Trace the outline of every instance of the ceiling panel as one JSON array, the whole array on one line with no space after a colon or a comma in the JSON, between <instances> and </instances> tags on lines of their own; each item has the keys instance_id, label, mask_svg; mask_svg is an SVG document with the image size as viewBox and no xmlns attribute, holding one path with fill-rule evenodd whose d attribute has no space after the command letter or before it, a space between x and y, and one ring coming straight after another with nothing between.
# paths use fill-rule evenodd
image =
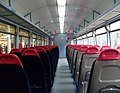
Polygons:
<instances>
[{"instance_id":1,"label":"ceiling panel","mask_svg":"<svg viewBox=\"0 0 120 93\"><path fill-rule=\"evenodd\" d=\"M57 33L61 33L60 32L58 15L57 6L56 0L11 0L11 2L12 8L24 16L25 15L31 12L32 16L32 22L35 23L39 21L41 25L46 27L49 31L53 31L51 32L53 33L55 29ZM89 21L91 21L92 16L90 16L91 18L87 18L85 17L87 17L91 14L93 10L101 13L102 11L111 6L114 1L115 0L67 0L66 9L65 19L64 32L67 32L70 28L72 32L75 28L77 28L79 24L86 18L88 20ZM7 4L8 6L8 0L0 0L2 2ZM104 5L103 3L104 1ZM108 6L105 6L106 5Z\"/></svg>"}]
</instances>

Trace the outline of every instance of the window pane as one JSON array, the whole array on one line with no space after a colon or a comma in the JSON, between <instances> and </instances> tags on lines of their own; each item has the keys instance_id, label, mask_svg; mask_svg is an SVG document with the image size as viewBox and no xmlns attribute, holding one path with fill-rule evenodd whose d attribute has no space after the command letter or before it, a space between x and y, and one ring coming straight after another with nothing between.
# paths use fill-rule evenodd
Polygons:
<instances>
[{"instance_id":1,"label":"window pane","mask_svg":"<svg viewBox=\"0 0 120 93\"><path fill-rule=\"evenodd\" d=\"M15 34L15 27L13 26L7 25L9 24L1 23L0 21L0 30L4 32L9 32L7 33Z\"/></svg>"},{"instance_id":2,"label":"window pane","mask_svg":"<svg viewBox=\"0 0 120 93\"><path fill-rule=\"evenodd\" d=\"M84 40L77 40L77 44L84 44L83 41Z\"/></svg>"},{"instance_id":3,"label":"window pane","mask_svg":"<svg viewBox=\"0 0 120 93\"><path fill-rule=\"evenodd\" d=\"M120 46L120 32L118 31L114 32L112 32L110 33L111 41L111 47L114 48L116 48L119 44Z\"/></svg>"},{"instance_id":4,"label":"window pane","mask_svg":"<svg viewBox=\"0 0 120 93\"><path fill-rule=\"evenodd\" d=\"M94 40L93 39L95 38L91 37L89 39L88 37L89 43L90 45L94 45Z\"/></svg>"},{"instance_id":5,"label":"window pane","mask_svg":"<svg viewBox=\"0 0 120 93\"><path fill-rule=\"evenodd\" d=\"M91 32L87 34L88 37L92 36L92 32Z\"/></svg>"},{"instance_id":6,"label":"window pane","mask_svg":"<svg viewBox=\"0 0 120 93\"><path fill-rule=\"evenodd\" d=\"M82 38L86 38L86 35L83 35Z\"/></svg>"},{"instance_id":7,"label":"window pane","mask_svg":"<svg viewBox=\"0 0 120 93\"><path fill-rule=\"evenodd\" d=\"M2 33L0 33L0 51L3 53L9 53L13 47L14 49L15 47L15 36L13 35Z\"/></svg>"},{"instance_id":8,"label":"window pane","mask_svg":"<svg viewBox=\"0 0 120 93\"><path fill-rule=\"evenodd\" d=\"M81 36L76 39L82 39L82 36Z\"/></svg>"},{"instance_id":9,"label":"window pane","mask_svg":"<svg viewBox=\"0 0 120 93\"><path fill-rule=\"evenodd\" d=\"M120 29L120 21L118 21L116 22L111 24L110 27L111 32L113 30Z\"/></svg>"},{"instance_id":10,"label":"window pane","mask_svg":"<svg viewBox=\"0 0 120 93\"><path fill-rule=\"evenodd\" d=\"M88 44L88 39L84 39L84 44Z\"/></svg>"},{"instance_id":11,"label":"window pane","mask_svg":"<svg viewBox=\"0 0 120 93\"><path fill-rule=\"evenodd\" d=\"M97 45L102 46L103 45L107 45L107 35L105 34L100 35L96 36L97 41Z\"/></svg>"},{"instance_id":12,"label":"window pane","mask_svg":"<svg viewBox=\"0 0 120 93\"><path fill-rule=\"evenodd\" d=\"M99 34L107 32L106 31L105 27L103 27L101 28L96 30L96 34Z\"/></svg>"},{"instance_id":13,"label":"window pane","mask_svg":"<svg viewBox=\"0 0 120 93\"><path fill-rule=\"evenodd\" d=\"M19 35L29 37L29 32L28 32L24 30L20 29Z\"/></svg>"}]
</instances>

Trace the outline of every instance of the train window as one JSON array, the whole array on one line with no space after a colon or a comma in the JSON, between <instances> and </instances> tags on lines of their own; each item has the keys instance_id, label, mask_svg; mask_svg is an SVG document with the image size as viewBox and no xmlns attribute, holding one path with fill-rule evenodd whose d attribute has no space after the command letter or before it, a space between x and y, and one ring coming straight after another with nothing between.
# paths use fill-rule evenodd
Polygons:
<instances>
[{"instance_id":1,"label":"train window","mask_svg":"<svg viewBox=\"0 0 120 93\"><path fill-rule=\"evenodd\" d=\"M29 32L26 31L22 29L20 29L19 34L21 36L29 37Z\"/></svg>"},{"instance_id":2,"label":"train window","mask_svg":"<svg viewBox=\"0 0 120 93\"><path fill-rule=\"evenodd\" d=\"M111 31L115 30L120 29L120 21L116 21L118 22L115 22L111 24L110 25L110 31Z\"/></svg>"},{"instance_id":3,"label":"train window","mask_svg":"<svg viewBox=\"0 0 120 93\"><path fill-rule=\"evenodd\" d=\"M73 45L76 44L76 40L75 39L71 41L72 46Z\"/></svg>"},{"instance_id":4,"label":"train window","mask_svg":"<svg viewBox=\"0 0 120 93\"><path fill-rule=\"evenodd\" d=\"M23 48L29 47L28 46L29 38L26 37L22 37L22 44Z\"/></svg>"},{"instance_id":5,"label":"train window","mask_svg":"<svg viewBox=\"0 0 120 93\"><path fill-rule=\"evenodd\" d=\"M22 48L24 48L28 47L29 38L27 37L21 36L19 37L19 41L22 45Z\"/></svg>"},{"instance_id":6,"label":"train window","mask_svg":"<svg viewBox=\"0 0 120 93\"><path fill-rule=\"evenodd\" d=\"M94 45L94 38L93 37L89 37L88 40L90 45Z\"/></svg>"},{"instance_id":7,"label":"train window","mask_svg":"<svg viewBox=\"0 0 120 93\"><path fill-rule=\"evenodd\" d=\"M37 36L36 34L32 33L32 45L30 46L36 46L36 42Z\"/></svg>"},{"instance_id":8,"label":"train window","mask_svg":"<svg viewBox=\"0 0 120 93\"><path fill-rule=\"evenodd\" d=\"M3 23L0 22L0 31L9 33L14 34L15 34L15 27L7 24Z\"/></svg>"},{"instance_id":9,"label":"train window","mask_svg":"<svg viewBox=\"0 0 120 93\"><path fill-rule=\"evenodd\" d=\"M88 37L92 36L93 33L91 32L87 34L87 38Z\"/></svg>"},{"instance_id":10,"label":"train window","mask_svg":"<svg viewBox=\"0 0 120 93\"><path fill-rule=\"evenodd\" d=\"M42 45L46 45L46 38L44 37L42 37L41 41L42 39Z\"/></svg>"},{"instance_id":11,"label":"train window","mask_svg":"<svg viewBox=\"0 0 120 93\"><path fill-rule=\"evenodd\" d=\"M84 44L84 42L82 38L84 37L81 36L77 38L77 44Z\"/></svg>"},{"instance_id":12,"label":"train window","mask_svg":"<svg viewBox=\"0 0 120 93\"><path fill-rule=\"evenodd\" d=\"M38 43L37 41L39 47L41 44L41 37L39 35L37 39L38 39Z\"/></svg>"},{"instance_id":13,"label":"train window","mask_svg":"<svg viewBox=\"0 0 120 93\"><path fill-rule=\"evenodd\" d=\"M86 38L87 39L82 39L84 40L84 44L88 44L88 39Z\"/></svg>"},{"instance_id":14,"label":"train window","mask_svg":"<svg viewBox=\"0 0 120 93\"><path fill-rule=\"evenodd\" d=\"M110 33L111 41L111 47L114 48L118 46L119 44L120 46L120 31L115 31L117 32L112 32Z\"/></svg>"},{"instance_id":15,"label":"train window","mask_svg":"<svg viewBox=\"0 0 120 93\"><path fill-rule=\"evenodd\" d=\"M76 39L82 39L82 36L81 36Z\"/></svg>"},{"instance_id":16,"label":"train window","mask_svg":"<svg viewBox=\"0 0 120 93\"><path fill-rule=\"evenodd\" d=\"M48 38L45 38L45 45L48 45Z\"/></svg>"},{"instance_id":17,"label":"train window","mask_svg":"<svg viewBox=\"0 0 120 93\"><path fill-rule=\"evenodd\" d=\"M0 33L0 51L3 53L9 53L11 50L11 48L15 48L15 36L13 35L2 33Z\"/></svg>"},{"instance_id":18,"label":"train window","mask_svg":"<svg viewBox=\"0 0 120 93\"><path fill-rule=\"evenodd\" d=\"M100 35L96 36L97 41L97 45L103 46L101 45L107 45L107 35L105 34Z\"/></svg>"},{"instance_id":19,"label":"train window","mask_svg":"<svg viewBox=\"0 0 120 93\"><path fill-rule=\"evenodd\" d=\"M95 34L97 35L100 34L107 32L106 31L105 27L103 27L101 28L96 30Z\"/></svg>"},{"instance_id":20,"label":"train window","mask_svg":"<svg viewBox=\"0 0 120 93\"><path fill-rule=\"evenodd\" d=\"M77 44L84 44L83 40L77 40Z\"/></svg>"},{"instance_id":21,"label":"train window","mask_svg":"<svg viewBox=\"0 0 120 93\"><path fill-rule=\"evenodd\" d=\"M86 38L86 35L83 35L82 38Z\"/></svg>"}]
</instances>

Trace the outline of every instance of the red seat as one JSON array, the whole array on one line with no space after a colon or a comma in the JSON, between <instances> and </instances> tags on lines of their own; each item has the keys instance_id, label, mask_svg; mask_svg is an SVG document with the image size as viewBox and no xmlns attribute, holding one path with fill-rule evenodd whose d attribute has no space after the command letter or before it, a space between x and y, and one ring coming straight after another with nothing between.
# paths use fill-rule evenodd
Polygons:
<instances>
[{"instance_id":1,"label":"red seat","mask_svg":"<svg viewBox=\"0 0 120 93\"><path fill-rule=\"evenodd\" d=\"M4 54L0 55L0 93L31 93L31 91L30 84L29 84L27 76L23 68L23 66L20 61L18 57L16 55L10 54Z\"/></svg>"},{"instance_id":2,"label":"red seat","mask_svg":"<svg viewBox=\"0 0 120 93\"><path fill-rule=\"evenodd\" d=\"M103 45L101 48L101 52L102 51L106 49L110 49L111 47L107 45Z\"/></svg>"},{"instance_id":3,"label":"red seat","mask_svg":"<svg viewBox=\"0 0 120 93\"><path fill-rule=\"evenodd\" d=\"M27 74L30 81L31 89L32 89L32 93L40 93L38 92L42 93L46 93L46 79L44 69L43 64L39 56L39 55L35 49L28 49L24 50L24 51L21 58L22 62L22 63Z\"/></svg>"},{"instance_id":4,"label":"red seat","mask_svg":"<svg viewBox=\"0 0 120 93\"><path fill-rule=\"evenodd\" d=\"M21 50L17 48L15 48L11 50L10 53L10 54L14 54L17 55L21 60L21 54L22 56Z\"/></svg>"},{"instance_id":5,"label":"red seat","mask_svg":"<svg viewBox=\"0 0 120 93\"><path fill-rule=\"evenodd\" d=\"M99 56L98 58L93 64L92 68L89 82L88 87L87 93L120 93L120 88L119 90L120 86L120 55L119 51L118 51L115 49L107 49L103 51L102 51Z\"/></svg>"},{"instance_id":6,"label":"red seat","mask_svg":"<svg viewBox=\"0 0 120 93\"><path fill-rule=\"evenodd\" d=\"M45 72L46 80L47 88L47 92L50 92L51 90L52 85L52 81L51 68L50 61L48 56L44 48L37 48L37 51L43 63L44 68Z\"/></svg>"}]
</instances>

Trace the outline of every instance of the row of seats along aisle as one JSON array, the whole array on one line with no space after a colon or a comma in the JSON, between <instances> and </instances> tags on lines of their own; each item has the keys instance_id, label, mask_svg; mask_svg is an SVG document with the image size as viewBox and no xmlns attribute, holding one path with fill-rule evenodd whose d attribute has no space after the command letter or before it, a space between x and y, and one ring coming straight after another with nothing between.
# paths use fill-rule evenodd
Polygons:
<instances>
[{"instance_id":1,"label":"row of seats along aisle","mask_svg":"<svg viewBox=\"0 0 120 93\"><path fill-rule=\"evenodd\" d=\"M68 45L66 48L66 54L70 69L77 87L77 93L120 93L120 68L120 53L119 51L120 49L119 45L116 49L112 49L111 47L106 45L101 47L97 45Z\"/></svg>"},{"instance_id":2,"label":"row of seats along aisle","mask_svg":"<svg viewBox=\"0 0 120 93\"><path fill-rule=\"evenodd\" d=\"M0 93L51 93L51 89L53 85L54 79L55 74L58 61L59 55L59 51L57 46L55 45L53 46L39 46L27 48L19 49L12 49L10 53L8 54L0 54Z\"/></svg>"}]
</instances>

